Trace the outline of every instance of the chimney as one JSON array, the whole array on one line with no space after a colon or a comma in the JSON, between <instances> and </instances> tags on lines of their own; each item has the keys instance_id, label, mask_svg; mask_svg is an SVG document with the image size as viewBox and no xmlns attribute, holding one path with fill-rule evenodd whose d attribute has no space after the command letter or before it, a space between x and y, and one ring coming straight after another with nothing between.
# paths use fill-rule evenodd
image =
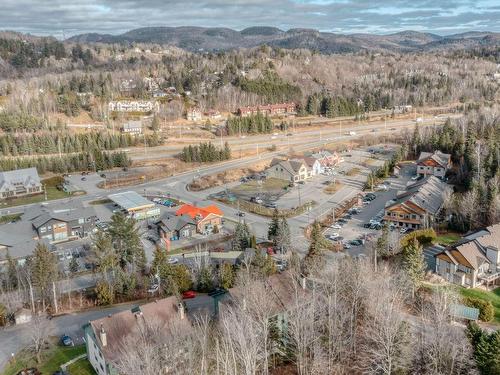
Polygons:
<instances>
[{"instance_id":1,"label":"chimney","mask_svg":"<svg viewBox=\"0 0 500 375\"><path fill-rule=\"evenodd\" d=\"M182 302L179 302L178 305L178 311L180 320L183 320L185 317L185 310L184 306Z\"/></svg>"},{"instance_id":2,"label":"chimney","mask_svg":"<svg viewBox=\"0 0 500 375\"><path fill-rule=\"evenodd\" d=\"M102 346L102 347L106 347L107 345L107 335L103 327L103 324L101 324L100 332L99 335Z\"/></svg>"},{"instance_id":3,"label":"chimney","mask_svg":"<svg viewBox=\"0 0 500 375\"><path fill-rule=\"evenodd\" d=\"M301 276L301 286L304 291L306 288L306 284L307 278L305 276Z\"/></svg>"}]
</instances>

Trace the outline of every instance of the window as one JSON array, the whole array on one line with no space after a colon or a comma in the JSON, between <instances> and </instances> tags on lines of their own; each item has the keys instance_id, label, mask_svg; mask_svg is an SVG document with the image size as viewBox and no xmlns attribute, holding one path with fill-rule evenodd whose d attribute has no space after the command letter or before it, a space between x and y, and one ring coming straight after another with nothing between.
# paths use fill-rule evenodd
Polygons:
<instances>
[{"instance_id":1,"label":"window","mask_svg":"<svg viewBox=\"0 0 500 375\"><path fill-rule=\"evenodd\" d=\"M78 224L83 224L84 222L84 218L79 218L78 220Z\"/></svg>"},{"instance_id":2,"label":"window","mask_svg":"<svg viewBox=\"0 0 500 375\"><path fill-rule=\"evenodd\" d=\"M40 227L39 229L40 233L45 233L46 231L46 227Z\"/></svg>"}]
</instances>

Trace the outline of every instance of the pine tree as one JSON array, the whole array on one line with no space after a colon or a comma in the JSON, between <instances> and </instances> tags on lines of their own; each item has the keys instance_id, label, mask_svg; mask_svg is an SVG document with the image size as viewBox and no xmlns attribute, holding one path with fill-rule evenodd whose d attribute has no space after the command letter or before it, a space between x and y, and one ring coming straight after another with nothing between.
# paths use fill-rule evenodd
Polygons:
<instances>
[{"instance_id":1,"label":"pine tree","mask_svg":"<svg viewBox=\"0 0 500 375\"><path fill-rule=\"evenodd\" d=\"M423 248L415 237L403 248L403 262L404 268L410 280L413 282L414 286L418 287L423 279L425 274L426 266L425 261L423 255Z\"/></svg>"},{"instance_id":2,"label":"pine tree","mask_svg":"<svg viewBox=\"0 0 500 375\"><path fill-rule=\"evenodd\" d=\"M49 296L49 292L52 283L56 281L58 277L57 263L57 259L55 255L49 251L48 247L44 244L38 243L35 249L32 257L30 261L30 265L32 276L34 286L38 288L43 301Z\"/></svg>"},{"instance_id":3,"label":"pine tree","mask_svg":"<svg viewBox=\"0 0 500 375\"><path fill-rule=\"evenodd\" d=\"M235 251L243 251L250 246L250 232L248 227L246 223L245 222L241 222L239 223L238 223L235 229L235 233L232 244L232 249Z\"/></svg>"},{"instance_id":4,"label":"pine tree","mask_svg":"<svg viewBox=\"0 0 500 375\"><path fill-rule=\"evenodd\" d=\"M280 216L279 211L276 207L273 211L273 214L268 229L268 238L269 240L273 240L277 233L280 219Z\"/></svg>"},{"instance_id":5,"label":"pine tree","mask_svg":"<svg viewBox=\"0 0 500 375\"><path fill-rule=\"evenodd\" d=\"M276 233L274 237L274 244L275 248L279 249L281 253L286 254L291 247L291 238L290 231L287 220L284 216L279 220L278 227Z\"/></svg>"},{"instance_id":6,"label":"pine tree","mask_svg":"<svg viewBox=\"0 0 500 375\"><path fill-rule=\"evenodd\" d=\"M76 258L73 257L70 262L69 265L69 269L71 273L75 273L78 272L79 268L79 265L76 259Z\"/></svg>"},{"instance_id":7,"label":"pine tree","mask_svg":"<svg viewBox=\"0 0 500 375\"><path fill-rule=\"evenodd\" d=\"M113 246L117 253L120 266L123 270L128 265L132 265L141 269L143 268L145 258L143 246L141 244L135 220L132 218L127 217L121 212L116 212L111 218L111 223L108 230Z\"/></svg>"},{"instance_id":8,"label":"pine tree","mask_svg":"<svg viewBox=\"0 0 500 375\"><path fill-rule=\"evenodd\" d=\"M7 277L8 283L10 288L15 289L18 287L18 283L17 270L16 263L12 258L8 250L6 255L7 259Z\"/></svg>"}]
</instances>

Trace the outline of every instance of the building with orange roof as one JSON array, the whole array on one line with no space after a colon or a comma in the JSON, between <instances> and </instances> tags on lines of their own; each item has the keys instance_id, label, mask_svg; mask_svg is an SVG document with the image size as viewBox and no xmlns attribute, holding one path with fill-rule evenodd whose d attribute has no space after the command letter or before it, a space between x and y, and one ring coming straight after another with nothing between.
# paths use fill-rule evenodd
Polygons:
<instances>
[{"instance_id":1,"label":"building with orange roof","mask_svg":"<svg viewBox=\"0 0 500 375\"><path fill-rule=\"evenodd\" d=\"M200 207L189 204L185 204L176 211L176 216L180 216L185 215L189 216L195 222L196 226L196 232L203 234L209 234L214 232L215 228L220 229L222 225L223 212L215 205L209 205L204 207Z\"/></svg>"}]
</instances>

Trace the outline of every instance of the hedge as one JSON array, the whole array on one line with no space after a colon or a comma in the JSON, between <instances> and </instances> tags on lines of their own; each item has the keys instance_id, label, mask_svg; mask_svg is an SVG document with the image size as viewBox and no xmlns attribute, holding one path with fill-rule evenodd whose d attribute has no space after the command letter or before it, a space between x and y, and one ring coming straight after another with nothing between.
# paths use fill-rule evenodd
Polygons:
<instances>
[{"instance_id":1,"label":"hedge","mask_svg":"<svg viewBox=\"0 0 500 375\"><path fill-rule=\"evenodd\" d=\"M490 301L486 301L478 298L472 297L463 297L463 303L467 306L479 309L480 313L479 314L479 320L486 322L488 322L492 320L494 316L494 309L492 304Z\"/></svg>"}]
</instances>

